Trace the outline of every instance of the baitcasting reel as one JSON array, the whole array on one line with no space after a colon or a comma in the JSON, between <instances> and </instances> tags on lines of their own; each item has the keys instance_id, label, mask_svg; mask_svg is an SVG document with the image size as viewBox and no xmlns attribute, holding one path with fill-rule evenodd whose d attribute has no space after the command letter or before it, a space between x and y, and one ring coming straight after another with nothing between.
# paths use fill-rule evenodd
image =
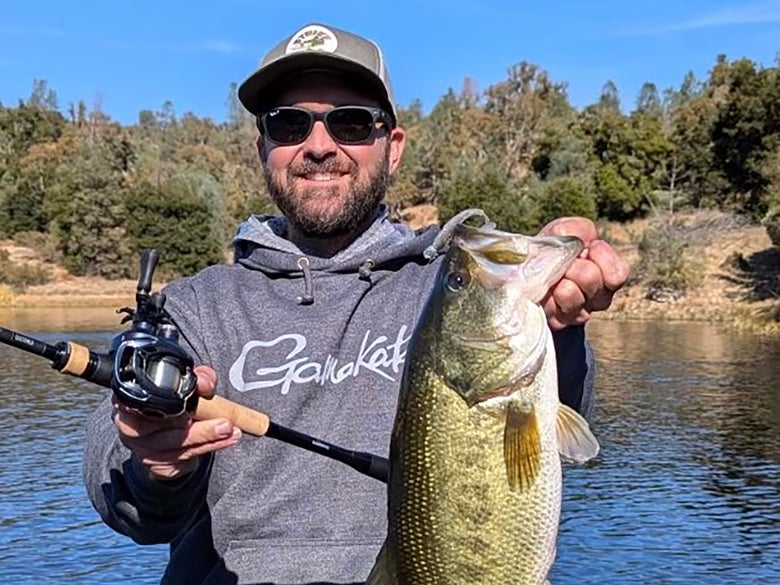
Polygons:
<instances>
[{"instance_id":1,"label":"baitcasting reel","mask_svg":"<svg viewBox=\"0 0 780 585\"><path fill-rule=\"evenodd\" d=\"M164 308L166 297L161 293L150 294L153 274L160 255L154 250L145 250L142 255L140 272L136 295L136 309L122 308L118 312L125 313L122 323L132 321L131 328L112 339L109 355L113 357L112 389L120 402L149 416L177 416L186 410L188 400L195 390L197 378L193 371L194 361L179 344L179 331L172 319Z\"/></svg>"}]
</instances>

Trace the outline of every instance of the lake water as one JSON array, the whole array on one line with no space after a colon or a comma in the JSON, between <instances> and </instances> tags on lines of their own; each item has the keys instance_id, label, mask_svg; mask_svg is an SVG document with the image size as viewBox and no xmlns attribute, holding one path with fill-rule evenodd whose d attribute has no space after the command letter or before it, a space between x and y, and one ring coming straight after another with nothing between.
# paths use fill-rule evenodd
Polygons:
<instances>
[{"instance_id":1,"label":"lake water","mask_svg":"<svg viewBox=\"0 0 780 585\"><path fill-rule=\"evenodd\" d=\"M606 584L780 584L780 341L738 336L704 324L594 322L589 328L598 357L598 408L592 425L603 449L595 461L583 468L566 467L564 478L564 508L558 558L550 579L554 585ZM0 582L30 584L122 583L126 585L157 584L168 551L164 546L140 547L103 526L88 502L81 481L82 423L103 395L103 389L53 372L44 360L0 344L0 361L5 367L0 379L0 418L4 423L0 438ZM110 311L99 316L101 332L94 332L96 322L86 318L50 334L52 322L32 316L0 315L0 325L17 328L51 343L67 338L102 350L113 334L116 317Z\"/></svg>"}]
</instances>

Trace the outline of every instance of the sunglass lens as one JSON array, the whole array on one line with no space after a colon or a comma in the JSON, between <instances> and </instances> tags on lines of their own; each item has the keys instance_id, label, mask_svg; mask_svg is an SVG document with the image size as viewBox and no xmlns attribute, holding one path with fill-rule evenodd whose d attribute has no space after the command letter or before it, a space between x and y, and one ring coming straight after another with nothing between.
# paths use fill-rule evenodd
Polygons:
<instances>
[{"instance_id":1,"label":"sunglass lens","mask_svg":"<svg viewBox=\"0 0 780 585\"><path fill-rule=\"evenodd\" d=\"M346 144L363 142L370 137L374 128L374 118L370 111L365 109L353 107L341 107L331 110L327 115L327 124L330 132L335 139Z\"/></svg>"},{"instance_id":2,"label":"sunglass lens","mask_svg":"<svg viewBox=\"0 0 780 585\"><path fill-rule=\"evenodd\" d=\"M312 125L312 117L306 110L291 109L280 109L269 112L265 117L265 127L269 138L279 144L293 144L301 142L307 137Z\"/></svg>"}]
</instances>

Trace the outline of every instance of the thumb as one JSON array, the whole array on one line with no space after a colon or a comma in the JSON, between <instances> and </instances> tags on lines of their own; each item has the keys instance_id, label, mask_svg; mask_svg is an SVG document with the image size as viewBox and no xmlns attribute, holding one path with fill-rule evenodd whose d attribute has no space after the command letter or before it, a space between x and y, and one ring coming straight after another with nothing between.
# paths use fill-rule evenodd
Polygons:
<instances>
[{"instance_id":1,"label":"thumb","mask_svg":"<svg viewBox=\"0 0 780 585\"><path fill-rule=\"evenodd\" d=\"M199 365L192 368L197 377L197 391L199 395L205 398L210 398L214 396L215 392L217 376L216 371L208 365Z\"/></svg>"}]
</instances>

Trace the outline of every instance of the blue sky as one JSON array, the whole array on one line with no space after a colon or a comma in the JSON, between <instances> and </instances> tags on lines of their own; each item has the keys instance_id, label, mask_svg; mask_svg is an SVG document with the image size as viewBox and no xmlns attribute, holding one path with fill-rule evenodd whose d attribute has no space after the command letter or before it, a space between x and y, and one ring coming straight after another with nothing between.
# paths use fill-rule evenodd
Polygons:
<instances>
[{"instance_id":1,"label":"blue sky","mask_svg":"<svg viewBox=\"0 0 780 585\"><path fill-rule=\"evenodd\" d=\"M577 108L595 102L606 80L616 82L625 109L632 109L641 84L651 80L661 89L679 86L687 70L704 79L721 52L731 59L747 57L764 66L773 66L780 46L780 0L551 0L545 1L499 0L297 0L281 2L254 0L139 0L120 2L109 0L21 0L5 2L0 15L0 102L8 106L29 95L33 79L45 79L57 94L61 111L82 98L90 107L96 103L112 118L126 124L134 123L141 109L157 110L169 99L178 115L188 111L219 121L224 120L229 86L250 74L264 52L308 22L320 22L358 32L379 42L386 55L398 102L405 106L418 97L427 112L449 88L459 89L465 77L473 78L479 91L506 78L509 66L525 60L541 66L554 80L567 82L570 100Z\"/></svg>"}]
</instances>

